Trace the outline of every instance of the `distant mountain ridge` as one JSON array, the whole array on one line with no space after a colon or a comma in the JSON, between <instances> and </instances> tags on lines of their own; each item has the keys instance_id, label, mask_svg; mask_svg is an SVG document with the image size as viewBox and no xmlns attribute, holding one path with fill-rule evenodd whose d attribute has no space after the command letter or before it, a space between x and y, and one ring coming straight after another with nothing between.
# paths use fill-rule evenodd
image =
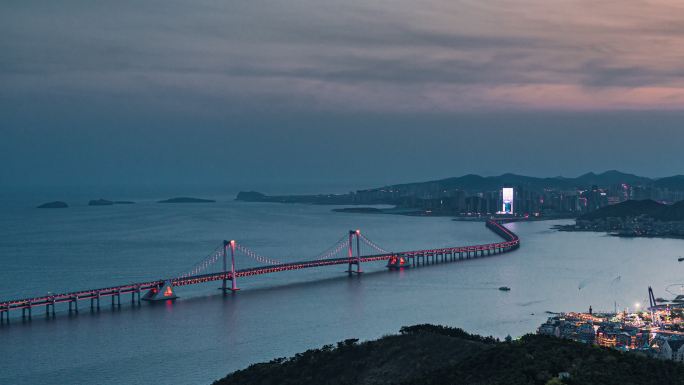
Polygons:
<instances>
[{"instance_id":1,"label":"distant mountain ridge","mask_svg":"<svg viewBox=\"0 0 684 385\"><path fill-rule=\"evenodd\" d=\"M679 175L658 179L650 178L622 172L615 170L609 170L599 174L591 172L575 177L534 177L508 173L497 176L484 176L473 174L428 181L387 185L380 187L358 190L354 193L342 194L283 195L271 196L253 191L241 191L235 200L250 202L308 203L323 204L379 204L383 203L396 204L398 199L412 196L429 197L440 197L444 191L460 190L468 192L491 192L499 190L502 186L521 187L530 191L541 192L546 189L564 190L589 189L593 186L605 187L622 184L648 186L684 190L684 175Z\"/></svg>"},{"instance_id":2,"label":"distant mountain ridge","mask_svg":"<svg viewBox=\"0 0 684 385\"><path fill-rule=\"evenodd\" d=\"M431 181L397 184L361 191L372 191L384 189L405 189L428 188L432 186L436 189L452 189L484 191L494 191L505 185L518 186L524 186L536 190L547 188L568 189L582 187L589 188L594 185L602 186L620 184L649 185L655 183L654 179L621 172L616 170L611 170L598 174L590 172L574 178L562 177L533 177L507 173L497 176L484 177L476 174L469 174L458 177L454 177ZM684 175L681 180L684 187Z\"/></svg>"},{"instance_id":3,"label":"distant mountain ridge","mask_svg":"<svg viewBox=\"0 0 684 385\"><path fill-rule=\"evenodd\" d=\"M684 190L684 175L676 175L674 176L666 177L658 179L653 182L653 186L659 188L666 188L672 190Z\"/></svg>"}]
</instances>

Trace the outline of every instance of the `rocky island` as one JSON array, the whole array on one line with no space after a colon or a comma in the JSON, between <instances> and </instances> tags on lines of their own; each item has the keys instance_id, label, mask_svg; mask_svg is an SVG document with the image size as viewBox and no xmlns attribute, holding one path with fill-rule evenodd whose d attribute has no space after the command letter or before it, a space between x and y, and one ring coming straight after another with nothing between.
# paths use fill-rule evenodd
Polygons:
<instances>
[{"instance_id":1,"label":"rocky island","mask_svg":"<svg viewBox=\"0 0 684 385\"><path fill-rule=\"evenodd\" d=\"M136 202L130 201L113 201L100 198L101 199L94 200L90 200L88 204L90 206L106 206L118 204L133 204Z\"/></svg>"},{"instance_id":2,"label":"rocky island","mask_svg":"<svg viewBox=\"0 0 684 385\"><path fill-rule=\"evenodd\" d=\"M272 196L254 191L243 191L238 193L236 201L253 202L291 203L324 204L334 205L349 204L354 204L355 202L352 194L327 194L305 195L282 195Z\"/></svg>"},{"instance_id":3,"label":"rocky island","mask_svg":"<svg viewBox=\"0 0 684 385\"><path fill-rule=\"evenodd\" d=\"M38 208L68 208L68 204L62 201L54 201L52 202L47 202L36 207Z\"/></svg>"},{"instance_id":4,"label":"rocky island","mask_svg":"<svg viewBox=\"0 0 684 385\"><path fill-rule=\"evenodd\" d=\"M267 385L373 384L377 385L402 384L441 385L464 384L495 385L530 384L546 385L575 384L588 385L639 384L643 385L681 384L684 377L684 365L609 349L543 335L527 335L518 340L499 341L493 338L469 334L460 329L433 325L418 325L402 328L399 335L386 336L377 340L359 343L357 339L350 339L331 345L297 354L290 358L279 358L267 363L254 364L246 369L237 371L218 381L214 385L260 384Z\"/></svg>"},{"instance_id":5,"label":"rocky island","mask_svg":"<svg viewBox=\"0 0 684 385\"><path fill-rule=\"evenodd\" d=\"M101 199L94 200L90 200L88 204L90 206L104 206L113 205L114 203L114 201L107 200L100 198Z\"/></svg>"},{"instance_id":6,"label":"rocky island","mask_svg":"<svg viewBox=\"0 0 684 385\"><path fill-rule=\"evenodd\" d=\"M338 208L331 210L335 212L352 213L368 213L375 214L386 213L383 209L371 207L350 207L346 208Z\"/></svg>"},{"instance_id":7,"label":"rocky island","mask_svg":"<svg viewBox=\"0 0 684 385\"><path fill-rule=\"evenodd\" d=\"M172 198L165 200L158 201L158 203L212 203L217 202L214 200L197 198L189 197L175 197L177 198Z\"/></svg>"}]
</instances>

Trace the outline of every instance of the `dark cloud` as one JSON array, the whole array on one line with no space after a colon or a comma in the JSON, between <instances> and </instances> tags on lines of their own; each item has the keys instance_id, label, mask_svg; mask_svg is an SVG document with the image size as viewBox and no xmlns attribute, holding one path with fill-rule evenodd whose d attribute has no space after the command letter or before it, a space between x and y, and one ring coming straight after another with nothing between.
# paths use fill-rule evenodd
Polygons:
<instances>
[{"instance_id":1,"label":"dark cloud","mask_svg":"<svg viewBox=\"0 0 684 385\"><path fill-rule=\"evenodd\" d=\"M491 174L507 171L539 175L578 174L586 171L615 168L650 175L677 173L680 116L673 112L684 107L684 86L681 5L672 1L599 3L586 1L447 1L374 3L362 1L223 2L166 0L99 2L83 0L28 0L4 4L0 16L0 134L0 181L5 183L108 182L187 181L202 183L211 180L358 180L370 185L478 172ZM492 157L482 157L482 148L499 148ZM637 150L645 156L625 158L624 152Z\"/></svg>"}]
</instances>

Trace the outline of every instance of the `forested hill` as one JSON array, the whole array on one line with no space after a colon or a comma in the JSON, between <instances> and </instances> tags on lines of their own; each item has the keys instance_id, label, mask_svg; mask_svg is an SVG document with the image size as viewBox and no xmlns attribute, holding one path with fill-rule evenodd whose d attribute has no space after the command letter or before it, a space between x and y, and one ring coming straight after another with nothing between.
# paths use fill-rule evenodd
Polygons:
<instances>
[{"instance_id":1,"label":"forested hill","mask_svg":"<svg viewBox=\"0 0 684 385\"><path fill-rule=\"evenodd\" d=\"M584 215L580 219L592 220L608 218L612 217L617 218L626 218L644 216L652 218L661 221L684 221L684 200L671 205L662 204L651 200L630 200L613 205L606 206Z\"/></svg>"},{"instance_id":2,"label":"forested hill","mask_svg":"<svg viewBox=\"0 0 684 385\"><path fill-rule=\"evenodd\" d=\"M546 385L550 384L589 385L645 385L684 384L684 365L582 344L546 336L528 335L517 341L504 342L469 334L460 329L429 325L403 327L399 335L387 336L378 340L360 343L353 339L297 354L293 357L254 365L231 374L214 383L218 385L258 384L263 385L341 385L345 384L374 385L404 384L447 385L463 384L476 385ZM556 378L560 372L570 372L570 378L561 381Z\"/></svg>"}]
</instances>

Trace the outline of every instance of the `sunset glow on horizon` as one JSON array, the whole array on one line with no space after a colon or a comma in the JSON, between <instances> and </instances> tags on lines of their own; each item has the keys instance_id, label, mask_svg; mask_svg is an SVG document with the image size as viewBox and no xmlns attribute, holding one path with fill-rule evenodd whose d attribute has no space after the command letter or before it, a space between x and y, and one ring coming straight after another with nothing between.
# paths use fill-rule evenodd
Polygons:
<instances>
[{"instance_id":1,"label":"sunset glow on horizon","mask_svg":"<svg viewBox=\"0 0 684 385\"><path fill-rule=\"evenodd\" d=\"M68 1L58 6L47 2L23 2L6 6L2 15L0 47L3 53L0 97L11 102L39 94L43 97L91 94L104 99L130 97L153 108L172 109L181 106L195 112L203 104L228 104L250 109L265 103L278 110L451 112L468 110L549 109L567 110L676 109L684 108L684 82L682 66L684 3L663 0L620 2L560 1L431 1L418 4L406 1L369 3L360 1L319 3L307 0L272 4L193 2L118 2L105 11L88 2ZM74 23L55 23L56 15Z\"/></svg>"}]
</instances>

